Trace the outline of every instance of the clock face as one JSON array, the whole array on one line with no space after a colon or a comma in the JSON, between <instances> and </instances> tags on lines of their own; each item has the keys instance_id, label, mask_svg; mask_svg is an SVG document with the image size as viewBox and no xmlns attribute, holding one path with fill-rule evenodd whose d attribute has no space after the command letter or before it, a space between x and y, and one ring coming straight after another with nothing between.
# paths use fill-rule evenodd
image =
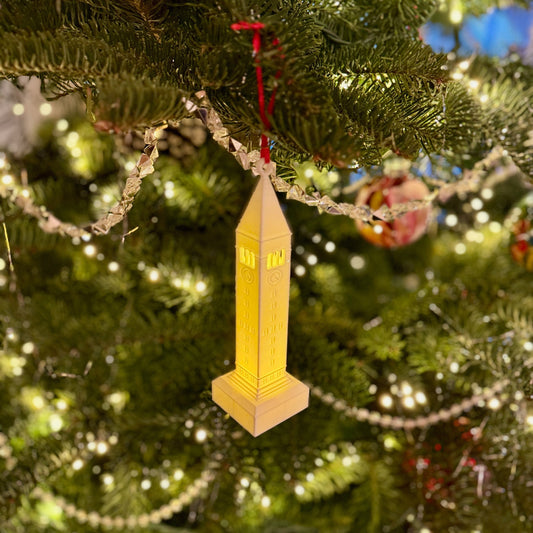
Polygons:
<instances>
[{"instance_id":1,"label":"clock face","mask_svg":"<svg viewBox=\"0 0 533 533\"><path fill-rule=\"evenodd\" d=\"M255 275L253 270L247 267L241 267L240 273L243 280L248 283L252 283L255 279Z\"/></svg>"},{"instance_id":2,"label":"clock face","mask_svg":"<svg viewBox=\"0 0 533 533\"><path fill-rule=\"evenodd\" d=\"M280 270L279 269L273 271L268 274L267 279L269 284L271 285L275 285L279 283L279 282L282 278L282 274Z\"/></svg>"}]
</instances>

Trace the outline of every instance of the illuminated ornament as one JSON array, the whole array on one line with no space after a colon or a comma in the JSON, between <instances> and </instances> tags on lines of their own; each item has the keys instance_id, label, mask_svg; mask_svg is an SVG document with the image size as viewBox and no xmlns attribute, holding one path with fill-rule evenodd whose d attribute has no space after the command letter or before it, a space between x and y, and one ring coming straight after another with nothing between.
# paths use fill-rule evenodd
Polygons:
<instances>
[{"instance_id":1,"label":"illuminated ornament","mask_svg":"<svg viewBox=\"0 0 533 533\"><path fill-rule=\"evenodd\" d=\"M357 220L356 225L362 236L368 241L375 245L387 248L394 248L409 244L417 240L425 233L429 218L430 208L424 207L397 217L393 221L374 220L367 222ZM356 205L367 205L377 215L381 206L392 208L397 204L425 198L430 192L425 184L415 179L405 176L396 178L385 176L374 180L359 191L356 201Z\"/></svg>"},{"instance_id":2,"label":"illuminated ornament","mask_svg":"<svg viewBox=\"0 0 533 533\"><path fill-rule=\"evenodd\" d=\"M308 406L309 388L286 372L286 361L289 297L291 234L269 178L265 172L261 177L236 231L236 369L214 380L212 384L213 400L254 436L258 436L304 409Z\"/></svg>"},{"instance_id":3,"label":"illuminated ornament","mask_svg":"<svg viewBox=\"0 0 533 533\"><path fill-rule=\"evenodd\" d=\"M511 231L510 251L513 259L528 271L533 272L533 193L529 193L513 208L509 217L507 223Z\"/></svg>"}]
</instances>

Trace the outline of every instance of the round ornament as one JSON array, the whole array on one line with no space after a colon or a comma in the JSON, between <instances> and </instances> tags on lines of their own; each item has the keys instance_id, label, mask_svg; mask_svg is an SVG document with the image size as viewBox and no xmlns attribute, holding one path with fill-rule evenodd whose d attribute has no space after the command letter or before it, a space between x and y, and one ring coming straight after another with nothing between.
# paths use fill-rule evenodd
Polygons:
<instances>
[{"instance_id":1,"label":"round ornament","mask_svg":"<svg viewBox=\"0 0 533 533\"><path fill-rule=\"evenodd\" d=\"M514 260L528 271L533 272L533 192L529 192L512 210L507 222L511 231L510 249L511 255Z\"/></svg>"},{"instance_id":2,"label":"round ornament","mask_svg":"<svg viewBox=\"0 0 533 533\"><path fill-rule=\"evenodd\" d=\"M356 221L356 225L362 236L368 241L375 245L387 248L395 248L409 244L419 239L426 231L430 213L430 207L425 207L420 209L412 211L400 216L389 222L378 220L374 220L370 222ZM390 208L401 203L425 198L429 193L427 186L419 180L404 175L400 177L394 177L384 176L376 179L361 188L356 199L356 205L368 205L374 212L384 205Z\"/></svg>"}]
</instances>

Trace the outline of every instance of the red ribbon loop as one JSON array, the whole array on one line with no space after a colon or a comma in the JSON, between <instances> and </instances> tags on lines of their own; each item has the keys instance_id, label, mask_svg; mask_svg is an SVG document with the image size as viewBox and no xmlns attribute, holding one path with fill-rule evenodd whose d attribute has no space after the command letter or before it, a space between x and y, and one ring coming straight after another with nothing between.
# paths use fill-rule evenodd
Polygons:
<instances>
[{"instance_id":1,"label":"red ribbon loop","mask_svg":"<svg viewBox=\"0 0 533 533\"><path fill-rule=\"evenodd\" d=\"M274 108L274 102L277 90L277 85L275 86L268 104L266 112L265 109L265 101L263 77L263 71L260 62L259 54L261 47L261 37L260 30L264 29L265 25L260 22L252 23L245 21L241 21L231 25L231 29L235 31L246 30L251 30L254 32L252 42L256 67L256 73L258 96L260 117L266 131L271 130L271 124L268 118L267 113L272 116ZM270 161L270 151L268 137L262 133L261 138L261 156L268 164ZM273 38L273 45L281 51L281 47L278 38ZM281 70L278 70L275 75L276 80L281 77Z\"/></svg>"}]
</instances>

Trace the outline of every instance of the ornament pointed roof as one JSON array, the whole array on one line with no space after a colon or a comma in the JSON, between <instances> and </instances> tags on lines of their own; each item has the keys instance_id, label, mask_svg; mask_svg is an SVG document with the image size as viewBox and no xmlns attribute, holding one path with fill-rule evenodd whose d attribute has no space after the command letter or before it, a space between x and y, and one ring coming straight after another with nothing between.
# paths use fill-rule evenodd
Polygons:
<instances>
[{"instance_id":1,"label":"ornament pointed roof","mask_svg":"<svg viewBox=\"0 0 533 533\"><path fill-rule=\"evenodd\" d=\"M264 173L260 179L245 210L236 231L261 241L292 234L283 213L272 184L269 177Z\"/></svg>"}]
</instances>

